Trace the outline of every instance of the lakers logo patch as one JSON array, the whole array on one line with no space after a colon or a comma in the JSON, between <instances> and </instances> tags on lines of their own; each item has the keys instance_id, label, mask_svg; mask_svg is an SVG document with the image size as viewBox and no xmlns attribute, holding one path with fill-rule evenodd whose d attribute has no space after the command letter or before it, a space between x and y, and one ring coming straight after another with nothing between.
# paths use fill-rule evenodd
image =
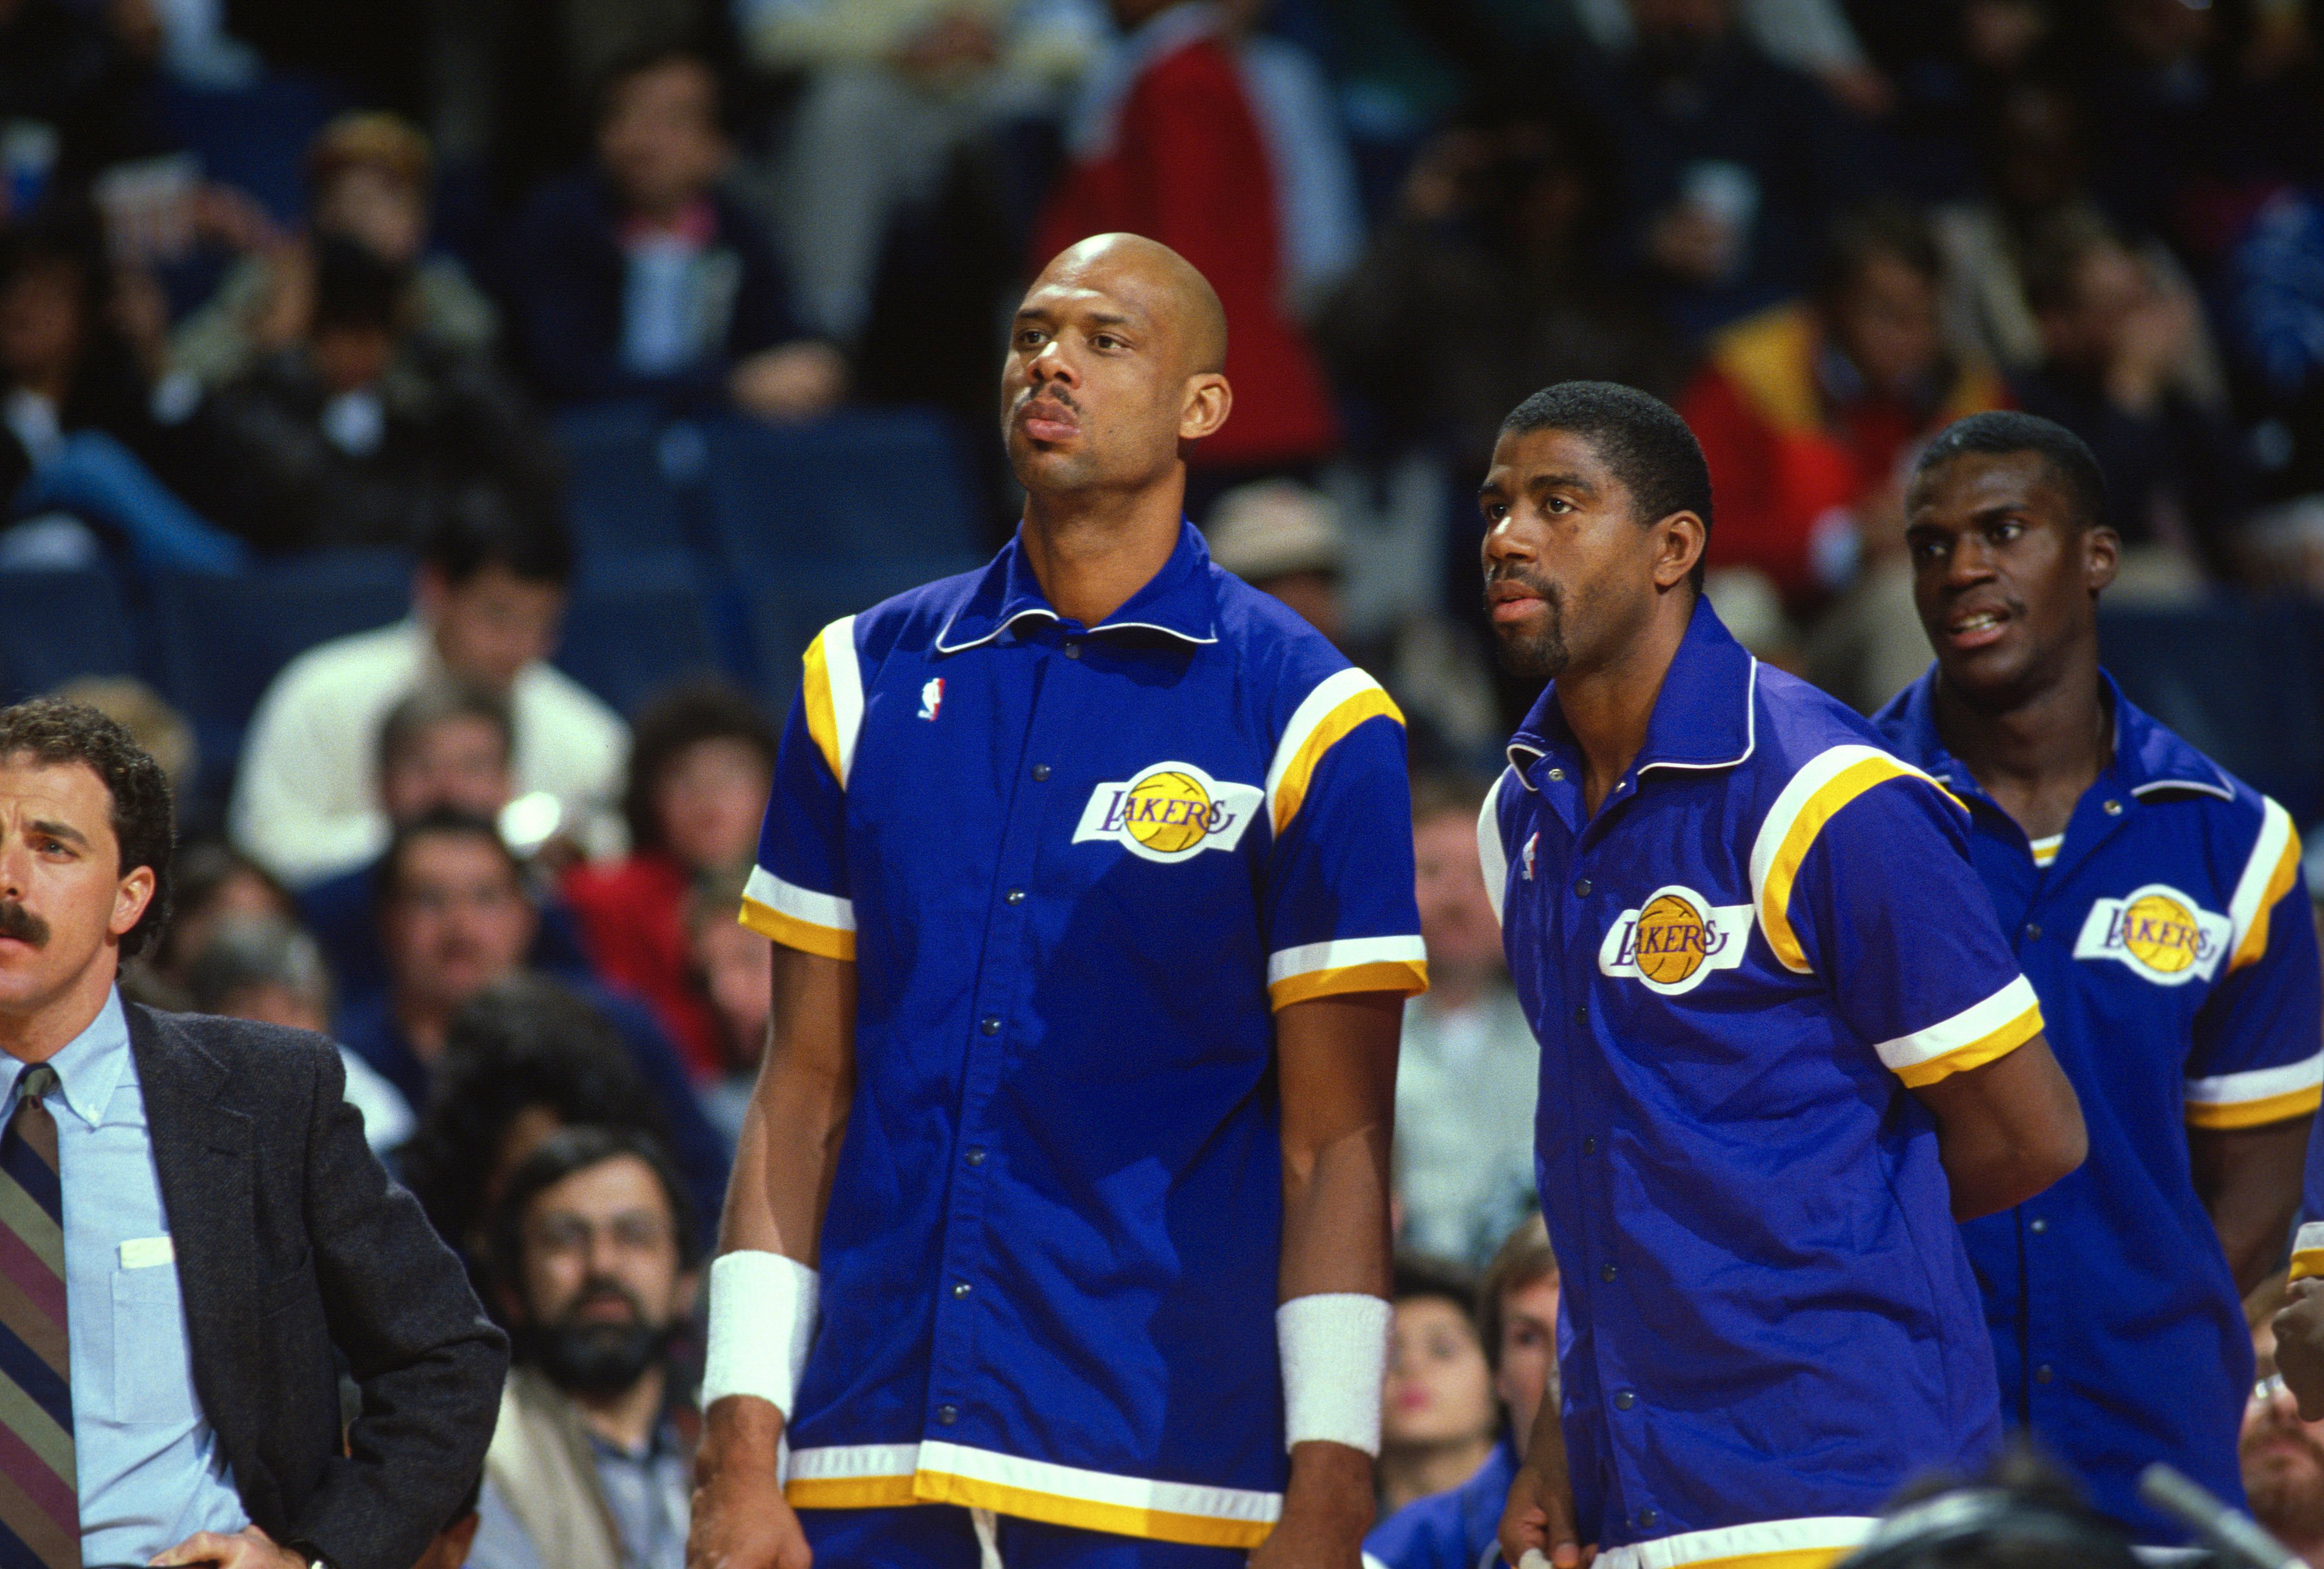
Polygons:
<instances>
[{"instance_id":1,"label":"lakers logo patch","mask_svg":"<svg viewBox=\"0 0 2324 1569\"><path fill-rule=\"evenodd\" d=\"M2167 885L2151 883L2119 900L2099 900L2094 903L2073 948L2075 957L2119 961L2146 980L2161 985L2180 985L2199 978L2208 980L2214 974L2228 944L2232 925L2227 917L2202 909L2192 898Z\"/></svg>"},{"instance_id":2,"label":"lakers logo patch","mask_svg":"<svg viewBox=\"0 0 2324 1569\"><path fill-rule=\"evenodd\" d=\"M1129 781L1102 783L1093 790L1076 827L1073 842L1112 839L1143 859L1165 863L1180 862L1207 850L1234 850L1265 797L1259 787L1215 780L1198 766L1179 762L1162 762L1144 770Z\"/></svg>"},{"instance_id":3,"label":"lakers logo patch","mask_svg":"<svg viewBox=\"0 0 2324 1569\"><path fill-rule=\"evenodd\" d=\"M1752 918L1750 905L1712 906L1692 890L1674 884L1654 891L1638 908L1624 911L1602 939L1600 961L1602 974L1637 979L1651 990L1667 995L1683 993L1701 984L1712 971L1736 968L1741 963Z\"/></svg>"}]
</instances>

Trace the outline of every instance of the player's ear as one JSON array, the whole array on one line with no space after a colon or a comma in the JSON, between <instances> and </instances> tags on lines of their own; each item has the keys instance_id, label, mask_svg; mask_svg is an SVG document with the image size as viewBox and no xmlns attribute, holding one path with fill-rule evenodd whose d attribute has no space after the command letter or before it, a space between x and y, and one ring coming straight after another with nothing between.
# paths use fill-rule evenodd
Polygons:
<instances>
[{"instance_id":1,"label":"player's ear","mask_svg":"<svg viewBox=\"0 0 2324 1569\"><path fill-rule=\"evenodd\" d=\"M2081 531L2086 590L2094 595L2101 592L2112 583L2119 568L2120 540L2115 530L2103 525L2093 525Z\"/></svg>"},{"instance_id":2,"label":"player's ear","mask_svg":"<svg viewBox=\"0 0 2324 1569\"><path fill-rule=\"evenodd\" d=\"M1708 530L1700 515L1687 509L1665 516L1652 526L1655 551L1653 576L1657 589L1670 589L1688 577L1707 545Z\"/></svg>"},{"instance_id":3,"label":"player's ear","mask_svg":"<svg viewBox=\"0 0 2324 1569\"><path fill-rule=\"evenodd\" d=\"M1224 375L1215 373L1200 373L1187 379L1178 430L1179 439L1185 441L1198 440L1215 433L1226 421L1231 410L1232 392Z\"/></svg>"}]
</instances>

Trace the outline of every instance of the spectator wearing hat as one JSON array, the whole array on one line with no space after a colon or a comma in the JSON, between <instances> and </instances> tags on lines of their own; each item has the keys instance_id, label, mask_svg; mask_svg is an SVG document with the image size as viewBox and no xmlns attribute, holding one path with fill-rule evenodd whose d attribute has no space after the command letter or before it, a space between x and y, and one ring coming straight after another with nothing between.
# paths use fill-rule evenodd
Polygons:
<instances>
[{"instance_id":1,"label":"spectator wearing hat","mask_svg":"<svg viewBox=\"0 0 2324 1569\"><path fill-rule=\"evenodd\" d=\"M305 337L316 306L316 245L326 237L354 242L391 268L406 270L400 304L409 328L398 352L414 361L467 358L490 353L498 332L497 312L455 257L428 248L433 161L429 141L416 128L391 113L364 111L340 115L319 131L308 149L307 177L310 210L307 231L254 250L233 263L209 300L178 328L169 341L169 370L208 390L231 384L267 355L288 347Z\"/></svg>"}]
</instances>

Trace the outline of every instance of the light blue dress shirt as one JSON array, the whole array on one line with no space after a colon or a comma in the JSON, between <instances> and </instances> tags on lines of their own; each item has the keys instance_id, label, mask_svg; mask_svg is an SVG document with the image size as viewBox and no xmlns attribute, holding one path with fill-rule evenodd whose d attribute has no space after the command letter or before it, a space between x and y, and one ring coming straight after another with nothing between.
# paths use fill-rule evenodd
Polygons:
<instances>
[{"instance_id":1,"label":"light blue dress shirt","mask_svg":"<svg viewBox=\"0 0 2324 1569\"><path fill-rule=\"evenodd\" d=\"M49 1100L57 1124L63 1199L71 1380L83 1561L90 1564L140 1564L198 1531L236 1532L249 1523L216 1435L201 1414L193 1381L189 1340L125 1013L116 991L93 1022L51 1059L62 1094ZM23 1062L0 1053L0 1125L14 1113Z\"/></svg>"}]
</instances>

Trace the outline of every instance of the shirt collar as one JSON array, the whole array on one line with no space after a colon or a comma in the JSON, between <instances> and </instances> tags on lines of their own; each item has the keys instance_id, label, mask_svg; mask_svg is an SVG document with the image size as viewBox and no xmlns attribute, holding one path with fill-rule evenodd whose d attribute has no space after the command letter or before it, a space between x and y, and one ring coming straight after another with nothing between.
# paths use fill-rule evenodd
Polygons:
<instances>
[{"instance_id":1,"label":"shirt collar","mask_svg":"<svg viewBox=\"0 0 2324 1569\"><path fill-rule=\"evenodd\" d=\"M2233 800L2233 786L2211 761L2126 697L2112 675L2101 669L2098 676L2114 715L2115 743L2111 772L2124 789L2137 797L2171 790L2190 790ZM1935 722L1934 694L1939 669L1933 663L1924 674L1892 705L1907 755L1957 794L1981 791L1968 769L1945 748Z\"/></svg>"},{"instance_id":2,"label":"shirt collar","mask_svg":"<svg viewBox=\"0 0 2324 1569\"><path fill-rule=\"evenodd\" d=\"M1180 538L1169 559L1130 600L1088 632L1153 630L1197 646L1217 642L1214 571L1200 532L1182 519ZM1083 631L1059 615L1046 598L1018 538L1013 538L982 574L965 604L955 612L936 641L939 654L954 655L991 641L1010 625L1023 619L1047 620Z\"/></svg>"},{"instance_id":3,"label":"shirt collar","mask_svg":"<svg viewBox=\"0 0 2324 1569\"><path fill-rule=\"evenodd\" d=\"M1699 595L1689 624L1662 684L1641 749L1630 772L1639 775L1653 768L1695 770L1733 767L1746 761L1756 748L1756 688L1757 660L1731 636L1703 595ZM1509 758L1522 780L1531 761L1555 750L1575 750L1578 745L1556 700L1554 680L1542 693L1508 747Z\"/></svg>"},{"instance_id":4,"label":"shirt collar","mask_svg":"<svg viewBox=\"0 0 2324 1569\"><path fill-rule=\"evenodd\" d=\"M47 1061L57 1073L62 1099L82 1122L92 1128L102 1122L115 1090L125 1079L135 1082L125 1014L117 988L109 992L102 1010L84 1029ZM28 1065L13 1057L0 1053L0 1099L13 1117L15 1086Z\"/></svg>"}]
</instances>

